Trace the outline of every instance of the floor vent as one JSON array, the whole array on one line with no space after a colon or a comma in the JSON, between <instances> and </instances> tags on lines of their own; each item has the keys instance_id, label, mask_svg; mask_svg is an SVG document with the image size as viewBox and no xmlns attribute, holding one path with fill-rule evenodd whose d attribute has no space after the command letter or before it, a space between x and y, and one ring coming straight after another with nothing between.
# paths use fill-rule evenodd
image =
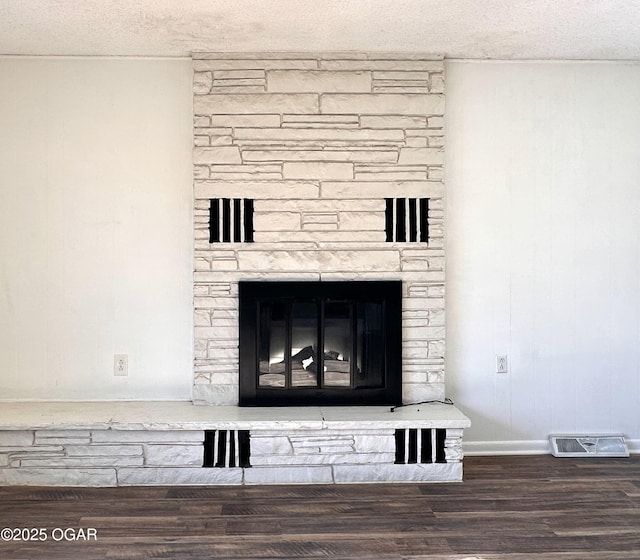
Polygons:
<instances>
[{"instance_id":1,"label":"floor vent","mask_svg":"<svg viewBox=\"0 0 640 560\"><path fill-rule=\"evenodd\" d=\"M623 436L618 434L610 435L551 435L549 436L552 447L552 456L558 457L629 457L629 451Z\"/></svg>"},{"instance_id":2,"label":"floor vent","mask_svg":"<svg viewBox=\"0 0 640 560\"><path fill-rule=\"evenodd\" d=\"M395 429L395 464L440 463L446 463L445 447L446 429Z\"/></svg>"},{"instance_id":3,"label":"floor vent","mask_svg":"<svg viewBox=\"0 0 640 560\"><path fill-rule=\"evenodd\" d=\"M250 434L248 430L205 430L204 447L204 455L203 466L210 468L241 467L250 467Z\"/></svg>"}]
</instances>

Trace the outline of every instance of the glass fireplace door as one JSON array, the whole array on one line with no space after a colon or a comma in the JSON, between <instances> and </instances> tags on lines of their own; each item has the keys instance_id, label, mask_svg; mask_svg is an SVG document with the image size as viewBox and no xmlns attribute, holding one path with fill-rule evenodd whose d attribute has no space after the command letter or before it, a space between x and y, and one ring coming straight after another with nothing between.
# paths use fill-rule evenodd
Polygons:
<instances>
[{"instance_id":1,"label":"glass fireplace door","mask_svg":"<svg viewBox=\"0 0 640 560\"><path fill-rule=\"evenodd\" d=\"M359 400L371 400L370 405L397 401L400 394L400 301L358 289L359 285L388 284L399 285L392 282L346 282L341 290L333 283L269 283L266 293L260 293L260 283L241 283L241 328L240 333L241 404L321 404L358 404ZM248 303L242 297L246 285L251 285L251 290L257 292ZM279 291L274 289L273 284L284 285Z\"/></svg>"}]
</instances>

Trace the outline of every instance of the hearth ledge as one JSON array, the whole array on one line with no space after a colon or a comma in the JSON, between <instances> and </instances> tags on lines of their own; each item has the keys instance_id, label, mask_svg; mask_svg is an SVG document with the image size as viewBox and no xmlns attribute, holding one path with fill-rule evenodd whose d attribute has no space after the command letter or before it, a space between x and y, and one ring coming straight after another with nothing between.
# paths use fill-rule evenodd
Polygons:
<instances>
[{"instance_id":1,"label":"hearth ledge","mask_svg":"<svg viewBox=\"0 0 640 560\"><path fill-rule=\"evenodd\" d=\"M362 428L362 423L366 423L368 428L393 426L399 428L468 428L471 421L453 406L435 403L402 407L390 413L390 407L384 406L368 407L249 407L225 406L197 406L188 401L70 402L47 401L3 403L0 409L0 430L36 430L40 429L73 430L197 430L220 429L274 430L285 427L289 429L345 429Z\"/></svg>"}]
</instances>

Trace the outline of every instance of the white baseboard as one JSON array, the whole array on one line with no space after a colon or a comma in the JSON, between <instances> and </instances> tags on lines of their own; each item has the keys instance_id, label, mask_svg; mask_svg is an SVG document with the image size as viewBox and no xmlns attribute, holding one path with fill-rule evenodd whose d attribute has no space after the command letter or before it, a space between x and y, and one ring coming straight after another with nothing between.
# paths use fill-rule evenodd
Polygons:
<instances>
[{"instance_id":1,"label":"white baseboard","mask_svg":"<svg viewBox=\"0 0 640 560\"><path fill-rule=\"evenodd\" d=\"M548 440L524 440L502 441L463 441L463 450L465 456L500 455L530 455L551 454L551 447ZM640 439L625 439L631 454L640 454Z\"/></svg>"}]
</instances>

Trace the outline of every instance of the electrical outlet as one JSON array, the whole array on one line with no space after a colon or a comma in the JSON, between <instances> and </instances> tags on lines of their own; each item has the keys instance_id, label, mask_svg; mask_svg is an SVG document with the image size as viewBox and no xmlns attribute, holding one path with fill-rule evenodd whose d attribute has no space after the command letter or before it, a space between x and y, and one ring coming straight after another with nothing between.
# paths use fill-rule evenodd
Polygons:
<instances>
[{"instance_id":1,"label":"electrical outlet","mask_svg":"<svg viewBox=\"0 0 640 560\"><path fill-rule=\"evenodd\" d=\"M128 355L124 354L115 354L114 357L114 376L128 376Z\"/></svg>"},{"instance_id":2,"label":"electrical outlet","mask_svg":"<svg viewBox=\"0 0 640 560\"><path fill-rule=\"evenodd\" d=\"M502 374L507 373L508 373L508 364L507 355L497 355L496 358L496 373Z\"/></svg>"}]
</instances>

